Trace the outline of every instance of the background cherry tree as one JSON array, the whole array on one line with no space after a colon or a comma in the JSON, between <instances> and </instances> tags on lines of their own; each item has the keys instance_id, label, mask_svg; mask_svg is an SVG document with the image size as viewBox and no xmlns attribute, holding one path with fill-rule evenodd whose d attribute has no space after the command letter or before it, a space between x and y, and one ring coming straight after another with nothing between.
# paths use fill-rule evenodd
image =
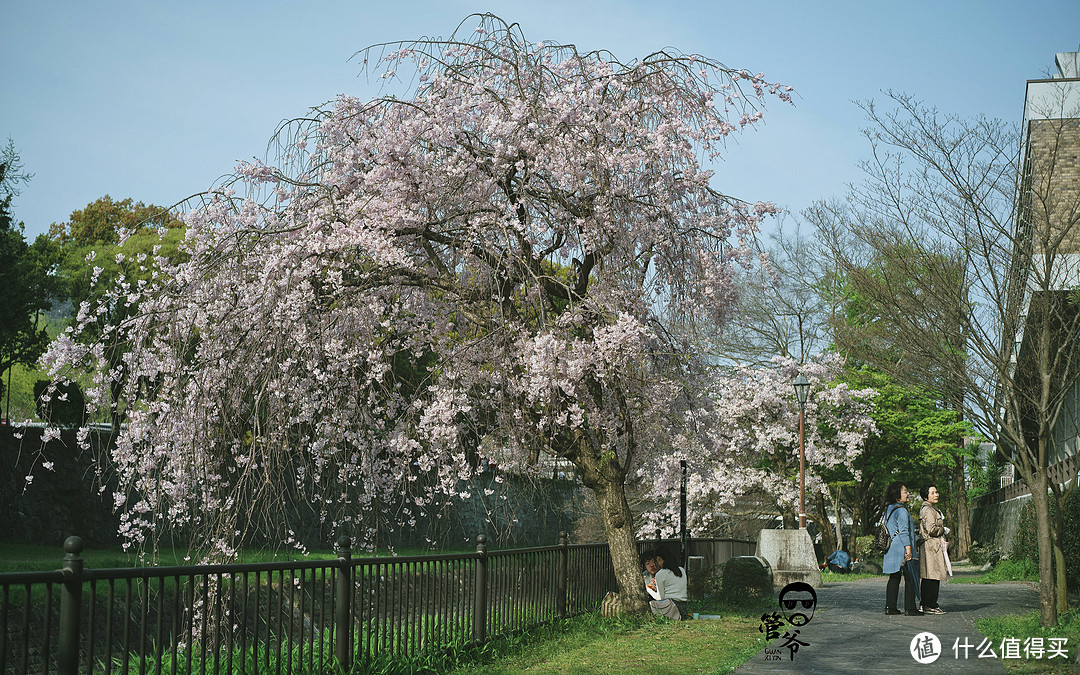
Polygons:
<instances>
[{"instance_id":1,"label":"background cherry tree","mask_svg":"<svg viewBox=\"0 0 1080 675\"><path fill-rule=\"evenodd\" d=\"M792 385L800 371L812 384L806 407L805 434L806 505L809 513L814 492L826 489L820 477L821 470L843 467L859 478L852 461L863 451L866 438L878 431L871 415L874 389L854 389L835 381L844 363L838 355L828 355L800 364L788 357L774 357L771 367L742 367L717 371L707 385L708 391L674 443L670 454L658 456L652 466L640 468L646 497L660 506L644 513L640 533L651 537L657 529L671 537L677 528L680 504L670 496L679 494L681 477L680 460L687 460L688 529L696 535L716 532L738 500L749 497L769 505L775 515L783 518L786 527L796 527L799 501L799 408Z\"/></svg>"},{"instance_id":2,"label":"background cherry tree","mask_svg":"<svg viewBox=\"0 0 1080 675\"><path fill-rule=\"evenodd\" d=\"M757 123L766 97L789 102L789 89L700 56L663 51L624 65L608 53L579 54L572 46L529 43L519 28L487 15L468 20L451 38L376 46L362 52L364 66L392 82L414 82L409 94L364 101L342 95L306 120L283 125L275 167L257 161L239 166L235 178L182 217L188 229L181 262L155 258L153 283L117 287L103 302L138 304L135 315L101 333L132 345L120 365L108 369L100 343L86 347L76 339L100 317L100 307L83 306L78 327L54 343L45 360L58 380L85 366L96 374L90 405L110 406L110 386L123 387L117 403L127 422L112 458L122 488L123 534L136 541L173 527L228 556L254 531L295 539L296 504L305 504L332 532L369 540L386 517L408 521L462 494L463 481L480 472L531 471L548 455L566 458L598 500L626 609L644 608L625 482L659 448L695 432L684 427L705 367L692 349L694 331L722 328L736 302L735 277L756 258L751 245L760 219L777 211L770 203L747 204L718 192L701 160L719 155L729 135Z\"/></svg>"}]
</instances>

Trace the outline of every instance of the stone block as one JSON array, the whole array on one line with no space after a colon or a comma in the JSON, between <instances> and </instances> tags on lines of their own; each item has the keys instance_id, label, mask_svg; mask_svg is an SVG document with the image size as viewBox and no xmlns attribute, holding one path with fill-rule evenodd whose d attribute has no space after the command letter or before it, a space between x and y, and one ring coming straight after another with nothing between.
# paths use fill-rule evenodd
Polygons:
<instances>
[{"instance_id":1,"label":"stone block","mask_svg":"<svg viewBox=\"0 0 1080 675\"><path fill-rule=\"evenodd\" d=\"M799 581L805 582L818 589L822 586L820 570L809 533L804 529L784 530L764 529L759 532L758 545L758 555L766 559L772 568L774 588L781 588L792 582Z\"/></svg>"}]
</instances>

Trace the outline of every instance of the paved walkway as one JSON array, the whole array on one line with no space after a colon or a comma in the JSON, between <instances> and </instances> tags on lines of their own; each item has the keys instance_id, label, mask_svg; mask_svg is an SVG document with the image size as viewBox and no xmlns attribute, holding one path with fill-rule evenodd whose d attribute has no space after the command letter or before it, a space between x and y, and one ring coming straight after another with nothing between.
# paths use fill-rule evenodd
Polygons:
<instances>
[{"instance_id":1,"label":"paved walkway","mask_svg":"<svg viewBox=\"0 0 1080 675\"><path fill-rule=\"evenodd\" d=\"M812 620L800 629L797 639L803 643L793 655L781 636L734 672L747 674L770 673L867 673L898 669L927 669L979 673L1005 673L997 644L993 647L999 658L978 658L976 648L984 638L973 625L975 619L1004 614L1028 613L1038 608L1038 591L1030 584L942 584L939 601L946 615L900 616L884 614L886 577L878 579L827 583L819 589L817 607ZM940 642L940 657L932 663L922 664L915 660L910 651L912 640L923 631L933 633ZM952 648L958 638L963 645L965 637L973 645L966 660L962 647L957 659ZM779 632L794 630L785 621ZM1069 645L1070 657L1076 647Z\"/></svg>"}]
</instances>

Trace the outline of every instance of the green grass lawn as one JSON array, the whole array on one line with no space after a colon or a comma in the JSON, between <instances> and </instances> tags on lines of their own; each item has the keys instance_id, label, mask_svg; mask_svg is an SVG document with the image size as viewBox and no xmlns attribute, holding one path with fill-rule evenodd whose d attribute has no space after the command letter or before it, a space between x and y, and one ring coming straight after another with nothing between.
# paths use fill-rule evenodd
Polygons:
<instances>
[{"instance_id":1,"label":"green grass lawn","mask_svg":"<svg viewBox=\"0 0 1080 675\"><path fill-rule=\"evenodd\" d=\"M1050 660L1045 653L1042 658L1024 658L1023 644L1019 648L1020 659L1000 659L1008 672L1012 674L1030 675L1039 674L1064 674L1073 672L1072 663L1080 646L1080 615L1075 612L1059 617L1058 625L1051 628L1041 627L1039 611L1023 615L1016 615L975 620L976 628L987 637L1000 657L999 645L1007 638L1029 637L1042 638L1044 646L1049 645L1049 638L1066 638L1065 647L1070 658L1057 657Z\"/></svg>"},{"instance_id":2,"label":"green grass lawn","mask_svg":"<svg viewBox=\"0 0 1080 675\"><path fill-rule=\"evenodd\" d=\"M1002 582L1024 581L1037 582L1039 579L1037 566L1031 561L1019 561L1003 560L986 573L975 575L954 576L948 583L973 583L984 584Z\"/></svg>"},{"instance_id":3,"label":"green grass lawn","mask_svg":"<svg viewBox=\"0 0 1080 675\"><path fill-rule=\"evenodd\" d=\"M836 582L848 582L869 579L874 579L879 578L883 575L878 574L857 572L845 574L838 574L828 570L823 570L821 574L823 583Z\"/></svg>"},{"instance_id":4,"label":"green grass lawn","mask_svg":"<svg viewBox=\"0 0 1080 675\"><path fill-rule=\"evenodd\" d=\"M1057 627L1043 628L1040 624L1040 617L1038 611L1023 615L1012 615L975 620L975 627L989 639L1008 673L1025 675L1044 674L1063 674L1073 672L1070 659L1056 658L1025 658L1022 644L1019 649L1020 659L1002 658L1000 647L1004 639L1025 638L1031 637L1043 639L1044 645L1048 645L1048 638L1067 638L1066 647L1070 656L1075 657L1077 649L1080 645L1080 616L1072 614L1061 617ZM1038 582L1038 569L1033 561L1019 561L1003 560L988 572L976 575L954 577L949 583L988 584L1002 582Z\"/></svg>"},{"instance_id":5,"label":"green grass lawn","mask_svg":"<svg viewBox=\"0 0 1080 675\"><path fill-rule=\"evenodd\" d=\"M495 642L471 659L463 659L457 669L445 671L459 675L470 673L488 674L549 673L572 674L645 672L658 674L704 673L729 673L755 655L765 644L759 629L760 610L725 610L715 607L704 607L704 611L720 614L720 618L678 622L652 617L603 618L597 615L587 615L535 631L533 635Z\"/></svg>"}]
</instances>

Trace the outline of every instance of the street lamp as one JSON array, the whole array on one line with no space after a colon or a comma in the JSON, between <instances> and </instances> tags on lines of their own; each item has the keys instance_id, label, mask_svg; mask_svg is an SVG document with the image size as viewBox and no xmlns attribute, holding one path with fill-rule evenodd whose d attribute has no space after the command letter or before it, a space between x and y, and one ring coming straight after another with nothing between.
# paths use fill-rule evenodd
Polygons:
<instances>
[{"instance_id":1,"label":"street lamp","mask_svg":"<svg viewBox=\"0 0 1080 675\"><path fill-rule=\"evenodd\" d=\"M688 553L687 503L687 464L686 460L680 460L681 475L680 496L680 550L681 554L680 558L683 565L688 567L687 557Z\"/></svg>"},{"instance_id":2,"label":"street lamp","mask_svg":"<svg viewBox=\"0 0 1080 675\"><path fill-rule=\"evenodd\" d=\"M806 377L800 373L792 385L800 408L799 429L800 457L800 492L799 525L800 529L805 529L806 525L805 500L805 445L804 441L805 435L805 407L809 392L810 384Z\"/></svg>"}]
</instances>

